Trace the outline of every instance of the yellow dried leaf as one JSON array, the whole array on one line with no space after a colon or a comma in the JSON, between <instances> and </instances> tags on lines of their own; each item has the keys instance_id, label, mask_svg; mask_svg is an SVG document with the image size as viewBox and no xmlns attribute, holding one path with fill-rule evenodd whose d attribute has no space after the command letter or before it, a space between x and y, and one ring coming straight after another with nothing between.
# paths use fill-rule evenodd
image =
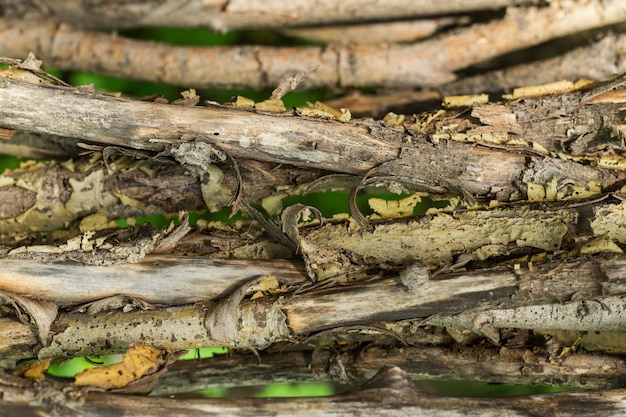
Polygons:
<instances>
[{"instance_id":1,"label":"yellow dried leaf","mask_svg":"<svg viewBox=\"0 0 626 417\"><path fill-rule=\"evenodd\" d=\"M383 121L387 126L394 127L400 127L405 118L405 116L401 114L401 115L391 112L389 112L384 116Z\"/></svg>"},{"instance_id":2,"label":"yellow dried leaf","mask_svg":"<svg viewBox=\"0 0 626 417\"><path fill-rule=\"evenodd\" d=\"M266 100L255 104L255 109L264 111L273 112L283 112L287 110L284 104L281 99L269 99L271 100Z\"/></svg>"},{"instance_id":3,"label":"yellow dried leaf","mask_svg":"<svg viewBox=\"0 0 626 417\"><path fill-rule=\"evenodd\" d=\"M136 344L127 351L123 356L121 363L86 370L76 375L75 384L79 386L91 386L106 389L114 389L126 387L129 383L156 372L164 365L164 351L141 344Z\"/></svg>"},{"instance_id":4,"label":"yellow dried leaf","mask_svg":"<svg viewBox=\"0 0 626 417\"><path fill-rule=\"evenodd\" d=\"M45 373L51 365L52 358L47 358L49 359L40 360L29 364L14 371L14 375L36 380L41 381L45 379Z\"/></svg>"},{"instance_id":5,"label":"yellow dried leaf","mask_svg":"<svg viewBox=\"0 0 626 417\"><path fill-rule=\"evenodd\" d=\"M489 98L488 94L479 94L475 95L469 95L451 96L447 96L443 98L443 105L445 108L449 108L471 106L475 104L485 104L489 102Z\"/></svg>"},{"instance_id":6,"label":"yellow dried leaf","mask_svg":"<svg viewBox=\"0 0 626 417\"><path fill-rule=\"evenodd\" d=\"M254 107L255 103L254 100L241 96L235 96L233 100L234 101L224 103L225 106L230 106L240 108L250 108Z\"/></svg>"}]
</instances>

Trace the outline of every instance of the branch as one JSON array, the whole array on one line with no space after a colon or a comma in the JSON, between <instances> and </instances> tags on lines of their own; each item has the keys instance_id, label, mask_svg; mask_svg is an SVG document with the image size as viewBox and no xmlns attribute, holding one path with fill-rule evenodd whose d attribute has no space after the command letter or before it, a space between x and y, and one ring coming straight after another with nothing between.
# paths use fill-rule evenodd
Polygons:
<instances>
[{"instance_id":1,"label":"branch","mask_svg":"<svg viewBox=\"0 0 626 417\"><path fill-rule=\"evenodd\" d=\"M289 26L308 26L333 23L365 22L447 14L455 14L483 10L497 10L505 7L533 3L533 0L489 0L449 1L444 4L435 0L415 2L408 0L390 0L384 4L372 3L365 7L357 0L346 0L339 6L332 0L317 1L314 5L301 0L289 2L275 1L233 1L219 0L209 3L198 1L189 1L182 5L176 1L144 1L139 4L128 4L122 3L113 8L104 8L97 5L87 4L77 5L70 0L63 0L44 6L32 1L19 7L15 4L24 2L5 0L6 16L15 19L20 19L36 17L57 18L61 21L78 27L95 28L121 28L149 26L192 27L206 27L223 32L237 29L260 28L281 28Z\"/></svg>"},{"instance_id":2,"label":"branch","mask_svg":"<svg viewBox=\"0 0 626 417\"><path fill-rule=\"evenodd\" d=\"M20 324L2 326L2 352L15 352L13 359L31 357L33 349L38 350L37 356L59 358L122 352L139 340L152 346L173 351L206 346L221 346L262 349L283 340L302 340L306 335L343 326L403 320L415 320L436 315L473 314L471 331L497 341L499 326L518 326L522 328L624 331L625 291L620 281L625 263L622 258L592 261L580 259L546 263L532 270L501 268L480 270L458 274L442 274L414 288L409 288L397 277L325 289L302 291L305 274L286 263L250 266L241 274L245 262L231 263L162 257L149 263L108 270L80 265L39 265L33 262L23 265L13 262L2 262L13 272L3 279L2 288L6 293L37 294L47 300L65 304L85 300L89 291L95 290L92 300L98 295L131 295L162 304L203 301L204 305L187 305L176 308L157 308L141 311L105 310L109 308L120 308L118 300L103 300L100 309L60 313L51 326L54 332L48 345L44 347L19 345L7 335L24 332ZM65 294L57 289L59 280L77 281L81 276L85 289L77 288ZM579 324L572 326L571 317L557 314L559 308L585 312L584 316L577 314ZM536 317L536 311L525 311L532 307L557 313ZM517 321L500 322L509 309ZM140 277L154 273L155 281L145 284ZM99 281L84 278L102 276L102 288L97 288ZM399 334L400 338L409 337L415 327L409 326L407 335ZM211 273L199 276L194 266ZM47 335L34 335L38 339L47 340ZM125 302L121 305L132 307L134 303ZM23 334L18 340L29 339ZM555 305L555 299L564 306Z\"/></svg>"},{"instance_id":3,"label":"branch","mask_svg":"<svg viewBox=\"0 0 626 417\"><path fill-rule=\"evenodd\" d=\"M202 48L180 47L128 39L96 32L88 32L49 21L0 21L0 55L12 57L24 57L32 50L52 67L97 72L132 79L140 79L177 85L187 85L197 88L219 88L238 87L258 89L277 86L286 74L301 73L319 65L318 71L303 84L307 88L315 87L378 86L405 88L409 86L435 86L455 80L454 72L501 55L580 31L601 27L626 20L626 8L621 0L594 1L585 2L553 3L550 7L510 9L503 19L454 31L414 45L368 46L364 45L299 48L280 48L255 46Z\"/></svg>"},{"instance_id":4,"label":"branch","mask_svg":"<svg viewBox=\"0 0 626 417\"><path fill-rule=\"evenodd\" d=\"M176 213L183 210L201 210L209 207L213 212L226 207L237 188L235 173L225 167L212 166L210 180L201 182L197 176L191 175L186 168L173 162L138 159L113 152L114 156L107 157L106 166L97 154L62 163L32 164L24 168L6 172L0 176L0 197L3 203L0 209L0 243L13 247L23 241L24 237L33 238L34 233L61 229L78 227L82 232L99 230L112 227L111 220L133 217ZM320 171L299 169L288 166L241 161L243 182L255 186L247 187L244 194L247 201L254 202L270 196L286 196L297 186L313 180L321 175ZM44 149L62 156L65 148L45 147L46 137L36 135ZM25 149L18 140L25 137L16 133L13 146ZM0 144L0 151L7 148Z\"/></svg>"},{"instance_id":5,"label":"branch","mask_svg":"<svg viewBox=\"0 0 626 417\"><path fill-rule=\"evenodd\" d=\"M191 400L133 396L118 396L104 393L88 392L79 396L77 392L62 393L59 387L49 384L22 384L15 386L13 381L3 375L1 388L2 398L1 406L9 408L17 414L25 415L32 412L45 413L55 409L68 416L88 415L93 417L108 415L112 408L126 416L135 417L159 416L174 413L192 417L215 413L220 415L295 416L323 416L333 413L348 416L358 416L369 413L374 409L380 413L401 416L432 416L439 415L460 416L470 414L480 410L482 415L504 417L524 415L540 415L550 409L572 416L610 417L621 416L626 394L623 390L612 390L554 394L528 397L496 398L448 398L424 393L418 390L405 372L395 367L385 367L373 378L356 391L338 396L321 398L275 399L244 399L240 398Z\"/></svg>"},{"instance_id":6,"label":"branch","mask_svg":"<svg viewBox=\"0 0 626 417\"><path fill-rule=\"evenodd\" d=\"M494 383L562 386L590 389L621 388L624 374L621 369L622 359L614 355L583 352L571 352L559 358L549 358L550 354L535 341L526 340L522 337L515 337L516 343L523 339L530 345L535 345L533 349L506 345L497 347L480 344L472 346L455 345L449 342L438 346L423 345L385 348L375 342L357 352L335 352L328 350L266 353L259 351L259 357L241 352L231 355L217 355L211 358L192 361L178 361L168 367L168 372L160 378L151 395L162 396L199 391L204 389L252 386L260 386L272 383L296 383L316 381L337 381L342 364L357 382L369 379L380 369L386 365L397 366L409 374L413 380L442 380L475 381ZM337 333L348 340L350 334L339 329Z\"/></svg>"},{"instance_id":7,"label":"branch","mask_svg":"<svg viewBox=\"0 0 626 417\"><path fill-rule=\"evenodd\" d=\"M609 32L603 38L588 45L579 47L556 57L542 61L525 63L500 70L490 71L486 73L461 79L438 88L445 95L470 94L492 92L509 92L514 88L525 86L544 84L558 80L590 79L597 81L608 79L617 74L626 72L626 34Z\"/></svg>"},{"instance_id":8,"label":"branch","mask_svg":"<svg viewBox=\"0 0 626 417\"><path fill-rule=\"evenodd\" d=\"M550 199L578 198L613 188L626 177L625 172L603 170L595 166L622 169L620 156L600 152L590 138L598 138L619 148L621 142L615 137L601 133L619 130L621 98L617 92L611 100L588 101L595 93L574 93L512 101L506 105L490 104L474 105L471 112L453 110L417 118L407 118L396 127L367 120L344 123L316 120L307 118L266 115L223 107L192 108L131 100L87 93L71 88L28 84L10 79L1 79L0 100L13 103L0 114L0 127L19 131L40 132L73 138L77 141L170 155L203 173L210 163L208 149L217 148L235 158L252 159L361 175L379 166L370 176L398 180L420 190L441 194L471 195L478 199L514 200L527 198ZM553 182L555 178L563 180L563 186ZM583 126L576 120L588 120ZM437 146L444 139L447 146ZM473 141L485 146L472 146ZM573 161L583 161L593 166Z\"/></svg>"}]
</instances>

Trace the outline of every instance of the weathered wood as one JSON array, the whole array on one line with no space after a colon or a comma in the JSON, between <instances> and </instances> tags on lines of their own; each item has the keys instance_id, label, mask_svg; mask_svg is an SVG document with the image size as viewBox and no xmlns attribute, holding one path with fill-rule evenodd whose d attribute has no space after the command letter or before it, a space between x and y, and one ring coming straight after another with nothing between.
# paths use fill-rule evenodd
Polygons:
<instances>
[{"instance_id":1,"label":"weathered wood","mask_svg":"<svg viewBox=\"0 0 626 417\"><path fill-rule=\"evenodd\" d=\"M358 354L333 352L329 350L291 352L277 349L274 353L260 352L258 357L252 354L217 355L212 358L189 361L179 361L169 366L166 374L161 377L151 394L159 396L171 395L221 387L261 386L271 383L297 383L317 381L337 381L341 365L345 368L343 373L349 373L358 382L370 378L385 365L397 366L409 374L413 380L460 380L498 383L559 386L588 389L619 388L623 386L622 358L614 355L584 352L571 352L560 357L552 357L539 342L539 336L532 341L527 338L516 338L516 342L534 344L533 350L521 346L455 345L449 341L436 346L427 345L396 347L382 347L374 342ZM375 330L364 328L359 336L364 336L365 332ZM347 330L342 333L344 337L350 335Z\"/></svg>"},{"instance_id":2,"label":"weathered wood","mask_svg":"<svg viewBox=\"0 0 626 417\"><path fill-rule=\"evenodd\" d=\"M393 0L387 3L373 3L364 8L358 1L352 0L346 1L340 7L332 1L319 1L314 6L304 1L296 1L288 3L280 1L214 1L209 4L198 1L191 1L182 6L175 1L144 1L140 4L130 5L122 3L112 9L99 7L91 4L77 5L71 1L59 1L45 7L34 1L4 0L6 14L11 18L20 19L38 17L57 18L62 22L78 27L102 28L113 27L118 28L147 26L208 27L218 31L264 27L307 26L340 22L352 22L382 20L395 20L399 18L429 16L450 13L460 13L481 10L492 10L533 2L529 0L455 0L443 5L435 0L424 1L416 3L409 0Z\"/></svg>"},{"instance_id":3,"label":"weathered wood","mask_svg":"<svg viewBox=\"0 0 626 417\"><path fill-rule=\"evenodd\" d=\"M21 169L4 172L0 177L0 243L12 247L33 236L35 232L47 232L76 226L83 232L109 228L113 220L139 216L164 215L185 211L209 209L215 211L225 208L237 189L237 180L234 171L225 167L211 166L210 180L203 183L184 167L176 163L159 162L119 155L107 158L106 164L97 154L64 162L30 164ZM284 196L293 191L297 186L317 178L322 173L317 170L298 169L290 166L242 161L241 175L245 185L244 195L247 201L255 202L273 195Z\"/></svg>"},{"instance_id":4,"label":"weathered wood","mask_svg":"<svg viewBox=\"0 0 626 417\"><path fill-rule=\"evenodd\" d=\"M168 261L152 259L152 266L166 265L161 275L166 280L155 297L153 289L139 283L133 288L127 287L145 274L147 268L141 264L129 269L131 277L135 268L136 280L126 280L114 288L113 279L104 279L101 295L119 294L151 297L158 302L205 301L204 305L189 305L176 308L159 308L141 311L105 310L124 306L137 307L129 302L108 307L106 300L102 303L105 311L62 312L53 323L50 344L37 352L39 357L62 357L120 352L138 341L171 351L206 346L254 347L261 350L281 340L297 340L322 330L351 325L435 317L424 321L416 320L417 326L429 324L429 320L450 321L443 324L472 332L498 342L498 329L503 327L625 331L625 290L620 268L609 271L609 266L626 265L623 259L582 259L548 263L532 269L499 268L456 274L442 274L410 289L398 277L341 287L305 291L293 295L305 274L282 277L281 267L262 269L258 266L252 267L257 275L275 274L280 281L262 285L263 280L246 280L237 285L224 279L216 289L211 288L220 269L225 271L224 277L232 276L234 267L226 262L185 261L181 264L211 265L199 275L168 265ZM79 288L65 295L52 291L60 268L43 268L29 278L11 273L13 281L5 279L2 289L7 292L30 293L28 281L39 281L31 290L46 300L64 299L68 301L85 299ZM6 341L2 351L13 352L17 349L11 340L1 337ZM187 275L178 286L171 272ZM97 271L76 267L86 275ZM234 327L225 334L220 327L226 325ZM453 320L461 312L470 318ZM128 275L121 268L117 273L122 277ZM266 297L248 299L257 293ZM20 331L7 326L5 332ZM24 354L33 354L31 346ZM539 315L532 307L545 314ZM48 335L37 335L45 340ZM182 262L173 258L170 262Z\"/></svg>"},{"instance_id":5,"label":"weathered wood","mask_svg":"<svg viewBox=\"0 0 626 417\"><path fill-rule=\"evenodd\" d=\"M78 401L73 395L63 395L57 387L46 384L40 387L29 384L11 386L6 377L2 378L2 405L21 415L30 415L36 412L45 412L50 409L61 410L65 415L100 416L112 413L129 416L159 416L165 413L174 413L191 417L212 414L228 416L266 415L279 416L323 416L333 413L348 416L356 416L371 413L373 409L386 415L401 416L435 416L444 413L448 416L464 416L480 410L481 415L503 417L541 415L547 410L554 410L572 416L617 417L623 414L626 393L622 390L593 391L494 399L440 397L420 392L406 373L395 367L386 367L357 391L333 397L319 398L279 399L190 399L186 400L132 396L123 396L94 392L84 393Z\"/></svg>"},{"instance_id":6,"label":"weathered wood","mask_svg":"<svg viewBox=\"0 0 626 417\"><path fill-rule=\"evenodd\" d=\"M5 259L0 259L0 290L44 300L51 300L62 306L82 304L116 295L124 295L136 298L152 304L163 305L178 305L209 301L225 297L236 288L253 279L261 276L274 275L279 282L292 286L301 285L307 282L303 268L294 262L288 261L274 260L270 262L241 260L222 260L156 255L149 255L139 263L118 264L113 268L103 266L83 265L79 263L53 263Z\"/></svg>"},{"instance_id":7,"label":"weathered wood","mask_svg":"<svg viewBox=\"0 0 626 417\"><path fill-rule=\"evenodd\" d=\"M0 113L0 126L10 129L53 134L99 144L174 155L185 165L197 164L200 171L204 170L215 145L235 158L252 159L361 175L379 165L376 175L407 183L416 188L439 194L469 194L478 199L495 199L501 201L528 199L529 188L542 190L539 198L558 199L594 194L613 187L626 177L626 172L611 171L576 162L580 160L602 167L622 169L626 165L619 155L599 152L603 145L623 149L621 139L602 132L619 131L619 102L589 102L593 94L577 92L563 95L513 101L507 105L486 104L474 106L471 113L451 111L437 116L425 125L417 119L407 119L397 128L366 120L347 123L313 120L307 118L270 116L222 107L190 108L138 101L82 92L70 88L34 85L3 78L0 83L0 100L10 101L13 105ZM590 137L598 137L602 146L590 141Z\"/></svg>"}]
</instances>

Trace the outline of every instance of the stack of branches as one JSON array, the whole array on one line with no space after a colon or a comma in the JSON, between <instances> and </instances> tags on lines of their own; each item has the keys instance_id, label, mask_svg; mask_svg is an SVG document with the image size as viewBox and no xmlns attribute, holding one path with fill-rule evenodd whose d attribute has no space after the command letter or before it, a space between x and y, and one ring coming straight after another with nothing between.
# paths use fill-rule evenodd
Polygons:
<instances>
[{"instance_id":1,"label":"stack of branches","mask_svg":"<svg viewBox=\"0 0 626 417\"><path fill-rule=\"evenodd\" d=\"M478 409L513 416L513 410L542 411L548 406L575 415L617 415L624 406L625 258L622 253L626 242L624 85L625 39L618 24L626 20L626 8L620 0L540 1L388 2L362 7L359 2L190 2L153 1L108 3L59 1L45 6L38 1L2 1L0 53L5 64L0 81L0 151L30 158L51 158L53 162L31 162L0 176L0 300L0 358L3 369L14 370L24 359L39 359L17 372L40 380L49 363L73 357L128 352L122 365L70 383L47 378L39 383L0 372L2 406L98 416L113 403L130 416L159 408L198 415L213 409L225 414L257 412L296 415L333 410L354 415L372 407L414 415L441 411L463 413ZM259 103L240 97L227 104L202 102L192 89L172 104L158 96L138 100L71 86L43 71L37 56L54 69L86 71L192 87L277 87L269 100ZM95 30L174 25L208 27L217 31L260 27L320 43L324 46L272 47L265 46L185 47L135 40ZM323 401L303 399L282 403L253 400L187 401L141 397L116 397L92 390L170 395L206 388L334 379L360 388ZM501 383L552 385L603 390L494 402L417 395L411 378L473 380ZM345 191L348 213L324 217L317 207L284 203L283 198L321 191ZM295 88L330 88L348 94L329 103L285 109L280 98ZM203 346L229 346L235 356L186 364L174 361L177 352ZM191 227L189 212L227 209L249 216L232 223L198 221ZM134 217L179 213L180 222L163 228L133 225ZM368 199L369 213L357 204L357 197L382 187L404 195L401 200ZM382 116L391 108L415 108L423 112ZM348 88L379 87L379 94L368 96ZM557 83L512 91L512 87L562 80ZM522 61L504 68L522 51ZM350 112L375 117L350 119ZM129 227L120 229L118 219L128 219ZM580 408L592 400L595 409Z\"/></svg>"}]
</instances>

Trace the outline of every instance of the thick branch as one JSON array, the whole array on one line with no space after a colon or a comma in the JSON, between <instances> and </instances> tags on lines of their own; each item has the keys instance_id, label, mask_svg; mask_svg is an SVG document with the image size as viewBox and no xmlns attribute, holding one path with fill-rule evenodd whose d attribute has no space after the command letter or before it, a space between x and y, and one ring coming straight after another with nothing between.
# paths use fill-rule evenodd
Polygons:
<instances>
[{"instance_id":1,"label":"thick branch","mask_svg":"<svg viewBox=\"0 0 626 417\"><path fill-rule=\"evenodd\" d=\"M237 188L235 173L225 167L211 166L210 181L201 182L184 167L175 163L160 162L115 155L107 158L107 167L96 154L88 158L77 158L71 162L42 164L32 164L22 169L4 172L0 177L0 198L2 202L0 209L0 243L14 247L19 241L15 238L28 236L35 232L49 231L78 226L81 231L91 231L111 227L110 220L141 216L175 213L182 210L202 210L208 207L213 211L225 208ZM244 194L247 201L254 202L276 194L276 188L283 187L282 195L288 194L289 190L303 183L312 181L320 175L321 171L298 169L287 165L277 166L273 164L242 161L242 179L246 186ZM62 147L54 152L63 153Z\"/></svg>"},{"instance_id":2,"label":"thick branch","mask_svg":"<svg viewBox=\"0 0 626 417\"><path fill-rule=\"evenodd\" d=\"M418 390L405 372L395 367L386 367L357 391L333 397L320 398L278 399L259 399L187 400L132 396L117 396L103 393L91 392L81 395L63 394L58 386L17 383L3 375L1 384L2 406L8 407L17 414L25 415L32 412L43 413L50 410L61 411L64 415L99 416L110 415L113 409L116 414L135 417L157 416L174 413L191 417L213 414L239 416L253 415L258 416L325 416L329 414L338 414L346 416L358 416L376 411L387 415L408 416L465 416L480 410L481 415L503 417L542 415L548 410L554 410L570 416L615 417L622 415L626 393L622 390L568 393L537 396L494 399L449 398L426 394Z\"/></svg>"},{"instance_id":3,"label":"thick branch","mask_svg":"<svg viewBox=\"0 0 626 417\"><path fill-rule=\"evenodd\" d=\"M615 75L626 72L626 34L621 34L610 32L600 40L588 45L586 44L556 57L542 61L528 62L500 70L490 71L484 74L467 77L439 87L440 91L445 95L472 94L491 92L509 92L514 88L526 86L543 84L560 80L589 79L599 81L608 79Z\"/></svg>"},{"instance_id":4,"label":"thick branch","mask_svg":"<svg viewBox=\"0 0 626 417\"><path fill-rule=\"evenodd\" d=\"M45 60L48 65L62 69L91 71L133 79L140 79L177 85L187 85L195 88L210 87L235 87L256 88L275 87L287 75L318 68L302 85L308 87L382 86L389 87L428 86L438 85L455 80L454 72L495 57L573 33L626 20L626 8L621 0L558 3L544 8L510 9L503 19L458 30L417 44L404 46L336 46L325 48L222 47L208 48L179 47L127 39L101 33L84 31L49 21L34 21L4 20L0 32L0 55L12 57L26 57L30 50Z\"/></svg>"},{"instance_id":5,"label":"thick branch","mask_svg":"<svg viewBox=\"0 0 626 417\"><path fill-rule=\"evenodd\" d=\"M211 158L206 153L215 146L236 158L261 160L360 175L385 162L377 171L378 176L398 179L419 189L442 194L459 194L461 190L481 199L513 200L525 198L530 187L541 186L543 198L560 199L615 188L624 178L624 172L613 172L561 159L570 155L602 166L623 169L620 155L597 152L607 142L614 150L623 148L622 140L611 133L620 128L619 110L621 103L602 102L580 105L585 96L578 92L567 94L514 101L506 105L475 105L471 112L438 113L434 119L425 124L418 119L408 118L397 128L366 120L347 123L314 120L301 117L270 116L222 107L190 108L90 94L67 88L34 85L9 79L1 79L0 100L13 103L0 114L0 126L10 129L52 134L100 144L146 151L172 153L184 164L188 157L203 160ZM531 148L539 145L558 157L549 157ZM467 142L483 142L485 147L471 146ZM541 157L534 160L520 152ZM447 140L446 146L436 146L441 140ZM510 141L516 144L508 151L506 146ZM201 173L207 166L199 166ZM554 183L555 178L564 184Z\"/></svg>"},{"instance_id":6,"label":"thick branch","mask_svg":"<svg viewBox=\"0 0 626 417\"><path fill-rule=\"evenodd\" d=\"M62 357L120 352L138 341L171 351L206 346L254 347L261 350L278 341L300 339L309 334L336 327L446 315L468 312L474 314L471 328L476 334L498 340L497 327L505 326L499 321L507 311L517 322L509 321L504 325L538 329L572 329L571 314L544 314L537 319L537 312L525 313L524 308L535 306L545 311L571 308L578 316L577 330L601 330L624 331L625 293L621 271L625 264L622 259L576 260L548 263L530 270L501 268L438 276L414 288L409 288L397 277L365 283L293 294L294 285L301 283L305 274L271 265L249 267L247 275L275 275L278 281L248 280L228 263L171 259L152 260L152 263L111 271L103 277L101 295L129 294L162 303L205 301L210 304L129 312L119 311L61 313L52 326L53 337L49 345L38 352L39 357ZM4 278L2 289L10 293L34 293L53 301L60 297L67 303L85 300L86 295L77 288L67 296L52 290L63 278L77 279L72 269L82 272L82 277L95 275L104 271L78 265L71 267L36 268L35 263L24 266L8 263L14 270ZM6 343L0 351L14 353L20 348L7 335L21 330L6 325L1 339ZM159 285L159 294L155 295L154 282L143 286L140 278L147 271L153 272ZM113 276L131 277L117 288ZM188 270L189 265L199 265L206 275ZM253 294L283 294L249 299ZM97 285L85 280L87 292ZM19 355L32 355L32 347ZM233 285L233 275L238 276L239 283ZM225 332L221 326L232 326L232 330ZM553 306L556 299L564 306ZM491 321L484 318L499 317Z\"/></svg>"},{"instance_id":7,"label":"thick branch","mask_svg":"<svg viewBox=\"0 0 626 417\"><path fill-rule=\"evenodd\" d=\"M409 0L396 0L369 3L366 8L357 0L348 0L339 5L331 0L318 1L314 4L300 0L288 2L278 1L233 1L219 0L210 2L190 1L181 6L178 1L146 1L136 4L117 3L115 8L101 6L96 4L77 4L70 0L57 1L44 7L37 2L23 2L12 0L4 0L8 17L21 19L34 16L49 18L56 17L61 21L78 27L97 28L122 28L148 26L205 27L224 32L229 30L267 27L281 28L287 26L307 26L332 23L358 22L461 13L482 10L497 10L509 6L534 3L530 0L475 0L463 1L455 0L444 3L434 0L416 2Z\"/></svg>"},{"instance_id":8,"label":"thick branch","mask_svg":"<svg viewBox=\"0 0 626 417\"><path fill-rule=\"evenodd\" d=\"M413 346L398 348L384 348L373 344L358 353L332 353L332 351L260 352L260 359L252 354L219 355L209 359L191 361L179 361L170 366L151 394L162 396L220 387L260 386L272 383L291 383L334 380L333 375L339 375L337 361L345 365L357 381L370 378L381 368L386 365L398 366L410 375L413 380L456 380L498 383L578 387L587 389L620 388L623 384L622 357L581 352L571 353L554 360L548 360L549 355L540 345L532 349L486 346L453 346L449 344L438 346Z\"/></svg>"}]
</instances>

